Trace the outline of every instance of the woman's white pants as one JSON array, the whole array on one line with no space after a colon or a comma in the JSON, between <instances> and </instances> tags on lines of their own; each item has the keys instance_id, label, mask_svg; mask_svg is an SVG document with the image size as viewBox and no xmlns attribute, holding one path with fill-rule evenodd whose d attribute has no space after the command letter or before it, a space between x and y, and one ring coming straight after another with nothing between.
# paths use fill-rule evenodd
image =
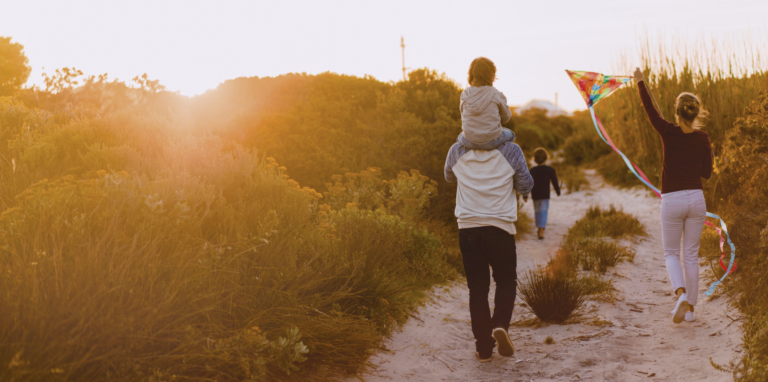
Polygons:
<instances>
[{"instance_id":1,"label":"woman's white pants","mask_svg":"<svg viewBox=\"0 0 768 382\"><path fill-rule=\"evenodd\" d=\"M699 271L698 256L700 242L706 215L706 204L702 190L685 190L662 194L661 215L662 236L666 265L674 292L679 288L685 288L688 301L692 305L696 305L698 294ZM683 259L685 274L684 278L680 260L681 237L682 241Z\"/></svg>"}]
</instances>

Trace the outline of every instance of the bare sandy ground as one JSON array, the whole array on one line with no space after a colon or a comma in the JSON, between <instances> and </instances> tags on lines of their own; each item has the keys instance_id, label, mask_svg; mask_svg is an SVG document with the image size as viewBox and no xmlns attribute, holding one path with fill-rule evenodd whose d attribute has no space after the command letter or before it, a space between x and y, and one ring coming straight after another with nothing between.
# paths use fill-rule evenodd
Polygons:
<instances>
[{"instance_id":1,"label":"bare sandy ground","mask_svg":"<svg viewBox=\"0 0 768 382\"><path fill-rule=\"evenodd\" d=\"M612 303L591 302L589 316L612 322L607 326L593 326L586 324L546 325L535 328L511 326L510 336L516 349L514 357L508 358L494 354L493 362L481 364L474 358L474 343L469 322L468 291L464 280L433 290L431 301L384 344L391 352L381 351L371 359L376 368L362 377L366 381L720 381L732 380L730 374L714 370L709 359L722 365L741 356L741 328L729 318L736 314L722 298L711 300L702 295L708 285L702 281L695 323L672 324L670 312L674 303L663 257L659 217L660 200L643 191L617 189L607 184L593 171L587 171L592 189L555 197L551 201L545 241L538 241L534 234L518 236L518 275L538 264L542 264L553 255L570 227L593 205L608 206L613 204L636 216L644 224L649 235L633 242L623 241L637 252L634 263L621 263L607 273L614 281L619 301ZM533 208L530 200L522 209L533 217ZM552 336L556 344L544 345L546 336ZM517 306L513 320L525 309ZM493 289L489 298L493 307ZM702 276L709 270L703 265Z\"/></svg>"}]
</instances>

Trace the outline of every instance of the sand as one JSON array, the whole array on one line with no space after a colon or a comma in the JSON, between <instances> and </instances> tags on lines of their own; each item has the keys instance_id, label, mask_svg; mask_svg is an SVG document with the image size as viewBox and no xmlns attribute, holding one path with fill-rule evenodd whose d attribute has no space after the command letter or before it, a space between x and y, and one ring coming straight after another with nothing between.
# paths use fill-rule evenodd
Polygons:
<instances>
[{"instance_id":1,"label":"sand","mask_svg":"<svg viewBox=\"0 0 768 382\"><path fill-rule=\"evenodd\" d=\"M659 216L660 200L642 190L620 190L606 184L594 171L586 170L591 189L562 195L551 200L545 241L538 240L534 234L518 235L518 275L553 256L568 230L592 204L607 207L612 204L637 217L646 226L648 237L622 242L637 251L634 263L622 262L606 274L614 279L619 302L590 302L588 317L609 321L612 325L600 327L582 323L569 325L544 325L534 328L512 326L509 332L516 349L514 356L509 358L495 354L492 362L479 364L474 355L474 341L469 323L468 292L464 279L434 289L427 304L383 344L390 351L380 351L370 359L376 367L361 377L366 381L664 381L724 381L732 379L730 374L716 370L710 363L726 364L741 358L741 328L733 319L739 314L722 298L711 299L702 295L709 284L701 282L695 322L672 323L670 312L674 307L674 299L664 263ZM533 217L533 208L530 200L522 209ZM526 309L516 305L514 320ZM546 336L552 336L556 343L550 345L544 344ZM703 265L700 270L703 278L709 267ZM489 297L493 307L493 288Z\"/></svg>"}]
</instances>

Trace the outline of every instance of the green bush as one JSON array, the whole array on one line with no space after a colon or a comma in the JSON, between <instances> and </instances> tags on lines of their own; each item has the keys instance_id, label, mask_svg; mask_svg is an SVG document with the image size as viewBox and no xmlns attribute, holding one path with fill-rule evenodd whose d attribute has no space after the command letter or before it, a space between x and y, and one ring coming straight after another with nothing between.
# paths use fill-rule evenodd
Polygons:
<instances>
[{"instance_id":1,"label":"green bush","mask_svg":"<svg viewBox=\"0 0 768 382\"><path fill-rule=\"evenodd\" d=\"M589 183L581 168L560 162L560 163L554 162L549 164L556 170L558 179L565 190L560 190L569 194L573 192L580 191L582 188L589 189Z\"/></svg>"},{"instance_id":2,"label":"green bush","mask_svg":"<svg viewBox=\"0 0 768 382\"><path fill-rule=\"evenodd\" d=\"M434 184L414 171L382 185L381 208L357 200L331 207L316 190L301 187L271 158L263 159L252 150L226 145L216 136L177 135L164 120L122 113L105 117L83 118L45 134L15 138L10 146L16 168L2 176L22 177L20 189L0 215L0 274L9 275L0 279L0 361L1 380L94 380L124 378L164 380L276 380L309 376L317 378L361 371L371 351L391 329L404 322L430 286L456 277L455 254L418 219L434 194ZM356 195L368 195L360 182ZM359 182L361 174L349 174Z\"/></svg>"},{"instance_id":3,"label":"green bush","mask_svg":"<svg viewBox=\"0 0 768 382\"><path fill-rule=\"evenodd\" d=\"M563 159L566 164L574 166L578 166L592 163L601 157L609 154L613 152L609 145L602 141L594 130L591 130L572 135L566 139L562 147L563 153Z\"/></svg>"}]
</instances>

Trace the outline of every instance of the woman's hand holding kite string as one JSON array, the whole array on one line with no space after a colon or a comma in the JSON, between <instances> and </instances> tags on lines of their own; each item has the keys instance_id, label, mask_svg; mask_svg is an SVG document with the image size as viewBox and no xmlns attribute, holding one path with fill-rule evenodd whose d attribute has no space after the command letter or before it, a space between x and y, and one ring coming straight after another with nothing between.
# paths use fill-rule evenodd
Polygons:
<instances>
[{"instance_id":1,"label":"woman's hand holding kite string","mask_svg":"<svg viewBox=\"0 0 768 382\"><path fill-rule=\"evenodd\" d=\"M635 69L634 75L634 79L636 83L639 83L640 81L644 81L645 79L643 74L639 67Z\"/></svg>"}]
</instances>

